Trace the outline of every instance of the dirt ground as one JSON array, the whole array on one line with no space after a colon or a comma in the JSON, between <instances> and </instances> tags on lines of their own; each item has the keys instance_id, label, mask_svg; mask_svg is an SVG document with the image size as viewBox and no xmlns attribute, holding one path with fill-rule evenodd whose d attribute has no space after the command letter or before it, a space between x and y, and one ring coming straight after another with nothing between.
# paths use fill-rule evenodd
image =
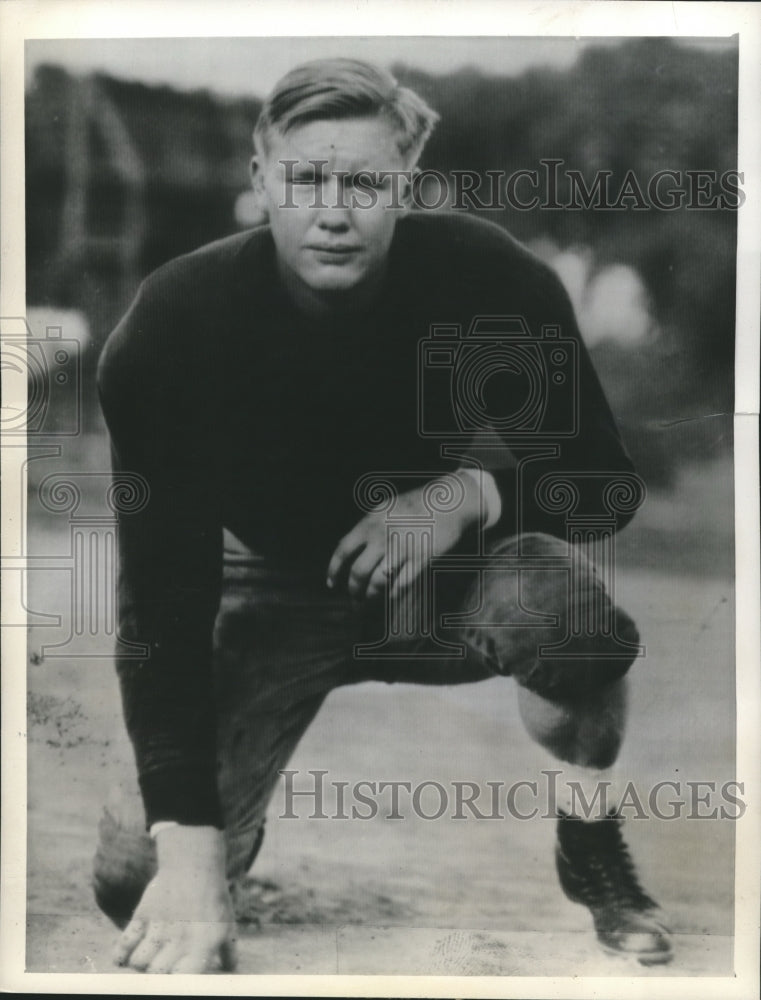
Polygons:
<instances>
[{"instance_id":1,"label":"dirt ground","mask_svg":"<svg viewBox=\"0 0 761 1000\"><path fill-rule=\"evenodd\" d=\"M239 972L246 974L318 973L515 976L520 975L732 975L734 824L731 820L629 820L626 834L646 887L672 917L676 951L671 966L649 968L604 954L597 948L588 911L567 901L559 889L553 862L554 823L539 816L531 820L423 820L408 809L402 822L382 818L348 822L307 818L285 819L282 785L272 801L265 841L248 885L249 921L241 927ZM51 972L116 972L108 956L116 931L94 906L89 883L98 816L115 774L129 754L121 722L115 674L107 658L65 659L39 655L52 630L30 629L28 764L28 899L27 970ZM618 598L640 624L649 653L632 668L632 717L617 772L645 795L656 781L709 780L721 784L734 778L734 620L732 583L727 559L714 558L714 573L683 572L679 563L631 558L672 507L657 509L628 542L630 558L618 576ZM331 781L435 780L450 788L453 780L514 782L534 778L554 763L526 737L518 716L513 681L497 679L448 689L367 683L333 692L290 763L305 782L307 769L325 769ZM30 574L30 606L64 614L69 597L59 572ZM62 524L44 522L34 534L40 546L59 544Z\"/></svg>"}]
</instances>

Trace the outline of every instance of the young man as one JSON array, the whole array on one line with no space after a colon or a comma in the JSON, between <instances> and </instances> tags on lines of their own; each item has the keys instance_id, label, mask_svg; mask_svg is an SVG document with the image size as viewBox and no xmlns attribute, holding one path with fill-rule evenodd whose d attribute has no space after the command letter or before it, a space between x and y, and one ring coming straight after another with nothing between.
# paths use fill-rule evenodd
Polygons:
<instances>
[{"instance_id":1,"label":"young man","mask_svg":"<svg viewBox=\"0 0 761 1000\"><path fill-rule=\"evenodd\" d=\"M194 972L233 964L234 915L228 885L248 870L261 843L267 804L281 770L330 689L368 679L458 684L500 674L517 679L522 717L530 734L573 772L596 777L614 762L622 738L626 703L624 675L636 655L637 630L579 550L568 546L563 497L576 497L572 512L612 531L626 523L635 507L600 502L633 481L632 468L579 334L568 298L552 272L496 226L454 214L410 210L415 165L437 117L418 96L372 65L340 59L305 64L283 78L265 104L254 134L253 185L269 224L171 261L148 278L102 354L98 383L113 446L114 469L140 473L151 488L149 504L123 521L120 539L120 637L148 648L141 659L120 647L117 667L145 812L136 828L120 807L104 813L94 876L97 901L123 930L116 960L149 972ZM590 907L601 943L649 962L668 960L671 944L656 905L640 888L621 837L619 815L586 821L559 803L557 864L565 893ZM595 628L574 628L597 617Z\"/></svg>"}]
</instances>

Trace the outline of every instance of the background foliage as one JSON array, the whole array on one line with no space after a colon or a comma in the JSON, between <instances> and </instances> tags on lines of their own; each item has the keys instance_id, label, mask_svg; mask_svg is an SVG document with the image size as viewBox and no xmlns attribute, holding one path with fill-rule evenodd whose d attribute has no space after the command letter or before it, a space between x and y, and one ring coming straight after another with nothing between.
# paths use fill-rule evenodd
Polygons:
<instances>
[{"instance_id":1,"label":"background foliage","mask_svg":"<svg viewBox=\"0 0 761 1000\"><path fill-rule=\"evenodd\" d=\"M38 67L27 100L27 267L29 304L81 309L89 320L92 338L85 360L89 372L108 332L129 303L138 281L163 261L237 229L235 206L246 187L251 131L261 105L254 99L228 100L203 91L184 93L98 75L76 78L57 66ZM643 185L657 170L714 170L719 174L737 167L737 52L686 48L658 38L629 40L617 48L588 48L570 70L533 69L515 77L484 75L475 68L437 77L400 65L396 76L423 94L442 116L422 162L441 171L541 169L541 159L563 159L565 169L578 169L589 185L598 169L613 171L613 191L631 169ZM646 337L601 336L592 346L594 359L639 469L651 485L668 485L682 462L720 457L732 443L736 213L728 209L667 211L514 210L484 212L551 260L563 250L581 254L588 264L588 279L612 265L626 265L642 279L649 324Z\"/></svg>"}]
</instances>

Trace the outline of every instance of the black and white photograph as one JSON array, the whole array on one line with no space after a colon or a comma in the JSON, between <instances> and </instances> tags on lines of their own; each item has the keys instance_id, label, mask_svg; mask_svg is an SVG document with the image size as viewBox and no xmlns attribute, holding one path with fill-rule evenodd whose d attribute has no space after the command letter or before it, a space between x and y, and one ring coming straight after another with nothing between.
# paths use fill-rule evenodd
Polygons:
<instances>
[{"instance_id":1,"label":"black and white photograph","mask_svg":"<svg viewBox=\"0 0 761 1000\"><path fill-rule=\"evenodd\" d=\"M107 5L69 3L72 21L37 16L4 51L2 368L3 552L3 955L13 954L14 990L144 993L159 990L257 995L500 996L754 996L758 988L759 814L758 510L759 232L759 15L753 4L515 4L479 21L479 6L422 4L370 4L352 20L351 4L274 6L221 3L219 17L190 3L135 4L105 32ZM11 127L7 85L20 91Z\"/></svg>"}]
</instances>

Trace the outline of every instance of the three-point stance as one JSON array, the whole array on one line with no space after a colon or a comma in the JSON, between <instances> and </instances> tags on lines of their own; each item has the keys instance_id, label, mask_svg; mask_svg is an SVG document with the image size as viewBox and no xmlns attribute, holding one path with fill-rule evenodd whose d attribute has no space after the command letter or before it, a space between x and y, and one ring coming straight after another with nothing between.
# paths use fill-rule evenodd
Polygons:
<instances>
[{"instance_id":1,"label":"three-point stance","mask_svg":"<svg viewBox=\"0 0 761 1000\"><path fill-rule=\"evenodd\" d=\"M600 574L566 538L566 521L541 492L554 474L582 480L578 512L593 515L610 479L634 475L561 284L547 267L498 227L460 214L411 210L416 163L437 117L422 99L376 67L350 60L326 60L301 66L283 78L265 104L254 134L253 185L269 223L167 263L143 282L134 304L106 343L98 371L101 398L113 445L114 469L142 474L151 489L147 507L123 519L120 536L120 637L150 649L143 660L116 651L125 717L135 752L143 808L135 821L124 804L104 812L94 875L97 902L123 928L117 959L149 972L192 972L233 964L234 917L229 884L249 868L261 843L267 804L281 770L330 689L368 679L447 684L511 674L517 682L522 718L532 738L575 771L595 776L614 763L622 737L626 710L625 677L639 636L630 618L612 604ZM589 821L564 811L560 802L556 863L564 891L590 908L599 938L610 949L658 962L670 957L670 939L654 902L641 890L621 836L619 815ZM526 372L506 362L485 382L473 366L474 399L493 413L519 414L492 427L497 445L469 455L466 446L443 448L472 418L467 399L455 398L453 353L429 351L422 376L420 346L436 323L465 332L481 316L520 319L527 370L561 375L538 386L539 405L526 405ZM389 545L389 510L358 507L358 484L378 473L398 477L393 517L430 527L430 544ZM436 634L466 654L409 658L430 636L385 629L397 608L414 619L422 592L437 614L460 614ZM566 354L541 340L549 328L574 348ZM385 655L357 656L377 641ZM456 496L456 503L435 505L437 494ZM610 627L574 628L593 619ZM611 531L632 516L619 512Z\"/></svg>"}]
</instances>

